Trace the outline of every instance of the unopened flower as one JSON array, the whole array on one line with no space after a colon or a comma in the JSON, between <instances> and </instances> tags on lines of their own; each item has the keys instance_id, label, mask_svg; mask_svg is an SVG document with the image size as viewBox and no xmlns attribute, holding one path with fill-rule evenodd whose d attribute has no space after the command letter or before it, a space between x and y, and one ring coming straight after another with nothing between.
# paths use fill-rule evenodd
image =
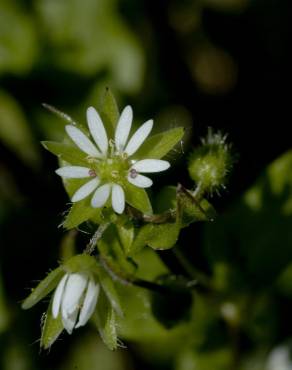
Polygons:
<instances>
[{"instance_id":1,"label":"unopened flower","mask_svg":"<svg viewBox=\"0 0 292 370\"><path fill-rule=\"evenodd\" d=\"M61 315L63 325L69 334L71 334L73 329L84 326L92 315L96 306L99 293L99 284L97 284L91 276L84 273L66 273L60 281L55 291L52 306L52 312L54 319Z\"/></svg>"},{"instance_id":2,"label":"unopened flower","mask_svg":"<svg viewBox=\"0 0 292 370\"><path fill-rule=\"evenodd\" d=\"M95 208L103 207L111 195L111 203L114 211L120 214L123 213L125 205L125 191L124 193L125 182L128 182L140 188L148 188L153 184L152 180L141 174L160 172L167 169L171 166L168 161L155 159L149 159L135 160L135 154L150 134L153 126L153 120L148 120L129 138L133 117L132 107L126 106L122 112L115 131L114 138L109 140L103 123L97 111L92 107L88 108L87 113L87 120L90 133L94 141L94 143L79 129L73 125L66 125L66 132L79 149L87 155L88 167L78 166L67 166L57 169L56 173L62 177L74 179L80 178L88 178L89 180L76 191L71 198L72 202L77 202L85 198L94 192L91 201L91 206Z\"/></svg>"}]
</instances>

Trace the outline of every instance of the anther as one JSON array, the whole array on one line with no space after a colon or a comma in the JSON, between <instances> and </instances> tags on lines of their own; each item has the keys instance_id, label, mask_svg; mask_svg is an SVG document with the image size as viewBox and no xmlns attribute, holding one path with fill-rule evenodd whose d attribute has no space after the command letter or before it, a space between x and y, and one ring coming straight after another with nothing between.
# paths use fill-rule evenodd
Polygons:
<instances>
[{"instance_id":1,"label":"anther","mask_svg":"<svg viewBox=\"0 0 292 370\"><path fill-rule=\"evenodd\" d=\"M138 176L138 172L134 169L130 169L129 173L130 171L130 177L134 179L135 178Z\"/></svg>"},{"instance_id":2,"label":"anther","mask_svg":"<svg viewBox=\"0 0 292 370\"><path fill-rule=\"evenodd\" d=\"M89 176L92 177L96 177L97 176L95 170L91 169L89 171Z\"/></svg>"}]
</instances>

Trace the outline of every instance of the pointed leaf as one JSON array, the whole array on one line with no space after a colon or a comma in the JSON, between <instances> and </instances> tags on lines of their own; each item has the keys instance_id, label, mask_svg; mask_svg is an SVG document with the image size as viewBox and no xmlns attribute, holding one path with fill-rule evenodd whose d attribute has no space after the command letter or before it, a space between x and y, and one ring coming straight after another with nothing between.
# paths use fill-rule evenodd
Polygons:
<instances>
[{"instance_id":1,"label":"pointed leaf","mask_svg":"<svg viewBox=\"0 0 292 370\"><path fill-rule=\"evenodd\" d=\"M31 294L26 298L22 304L22 309L28 309L35 305L37 303L50 293L57 285L60 280L64 274L65 273L62 267L60 266L49 273L46 278L41 281L36 288L34 288Z\"/></svg>"},{"instance_id":2,"label":"pointed leaf","mask_svg":"<svg viewBox=\"0 0 292 370\"><path fill-rule=\"evenodd\" d=\"M116 320L115 313L103 291L101 290L96 309L92 317L95 324L98 330L103 341L110 350L114 350L118 347L117 326Z\"/></svg>"},{"instance_id":3,"label":"pointed leaf","mask_svg":"<svg viewBox=\"0 0 292 370\"><path fill-rule=\"evenodd\" d=\"M126 223L121 225L117 225L118 237L119 235L120 242L124 250L126 255L130 254L131 248L134 238L134 227L132 223L128 222Z\"/></svg>"},{"instance_id":4,"label":"pointed leaf","mask_svg":"<svg viewBox=\"0 0 292 370\"><path fill-rule=\"evenodd\" d=\"M42 328L41 340L40 344L41 348L47 349L51 347L51 346L57 339L62 332L63 330L63 326L62 322L61 315L60 315L55 319L52 314L52 299L47 312L45 315L44 322Z\"/></svg>"},{"instance_id":5,"label":"pointed leaf","mask_svg":"<svg viewBox=\"0 0 292 370\"><path fill-rule=\"evenodd\" d=\"M148 215L152 214L152 207L146 191L144 189L140 188L137 187L127 182L124 187L126 198L126 202L143 213Z\"/></svg>"},{"instance_id":6,"label":"pointed leaf","mask_svg":"<svg viewBox=\"0 0 292 370\"><path fill-rule=\"evenodd\" d=\"M153 224L148 224L142 227L139 231L133 243L132 250L132 254L136 253L140 251L147 245L154 249L161 250L169 249L173 247L176 243L178 238L180 229L178 224L174 223L159 224L161 225Z\"/></svg>"},{"instance_id":7,"label":"pointed leaf","mask_svg":"<svg viewBox=\"0 0 292 370\"><path fill-rule=\"evenodd\" d=\"M43 141L42 143L43 147L61 159L73 165L79 165L88 167L88 163L86 159L86 155L80 150L79 151L78 147L68 143L62 143L50 141Z\"/></svg>"},{"instance_id":8,"label":"pointed leaf","mask_svg":"<svg viewBox=\"0 0 292 370\"><path fill-rule=\"evenodd\" d=\"M162 133L151 136L141 147L133 156L136 159L143 159L148 158L155 159L159 159L165 156L182 138L184 134L184 129L180 127L179 128L175 128Z\"/></svg>"}]
</instances>

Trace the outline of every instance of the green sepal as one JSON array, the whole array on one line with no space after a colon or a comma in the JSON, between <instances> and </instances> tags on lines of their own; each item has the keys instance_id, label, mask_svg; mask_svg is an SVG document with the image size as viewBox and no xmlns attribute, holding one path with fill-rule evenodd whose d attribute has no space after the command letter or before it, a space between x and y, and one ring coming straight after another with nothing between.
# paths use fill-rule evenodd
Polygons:
<instances>
[{"instance_id":1,"label":"green sepal","mask_svg":"<svg viewBox=\"0 0 292 370\"><path fill-rule=\"evenodd\" d=\"M111 350L115 350L118 346L117 326L115 312L108 300L104 292L101 290L96 308L92 318L98 330L103 341L107 347Z\"/></svg>"},{"instance_id":2,"label":"green sepal","mask_svg":"<svg viewBox=\"0 0 292 370\"><path fill-rule=\"evenodd\" d=\"M179 234L180 228L178 224L176 223L154 224L150 223L150 224L145 225L139 230L137 235L133 243L132 250L133 254L137 253L143 249L147 245L154 249L159 250L164 250L172 248L176 244Z\"/></svg>"},{"instance_id":3,"label":"green sepal","mask_svg":"<svg viewBox=\"0 0 292 370\"><path fill-rule=\"evenodd\" d=\"M62 160L67 162L71 164L72 165L88 166L88 161L86 160L86 156L76 145L69 143L62 142L46 141L42 141L42 144L44 148Z\"/></svg>"},{"instance_id":4,"label":"green sepal","mask_svg":"<svg viewBox=\"0 0 292 370\"><path fill-rule=\"evenodd\" d=\"M94 257L84 253L83 254L79 254L74 256L68 260L63 264L63 268L66 272L71 273L80 272L89 273L94 273L96 269L96 265L97 263L95 258Z\"/></svg>"},{"instance_id":5,"label":"green sepal","mask_svg":"<svg viewBox=\"0 0 292 370\"><path fill-rule=\"evenodd\" d=\"M44 279L38 284L36 288L33 289L31 293L24 301L21 305L22 309L28 309L35 305L37 303L50 293L57 285L61 279L65 272L62 266L59 266L59 267L50 272L45 279Z\"/></svg>"},{"instance_id":6,"label":"green sepal","mask_svg":"<svg viewBox=\"0 0 292 370\"><path fill-rule=\"evenodd\" d=\"M52 345L57 339L62 332L63 330L63 326L62 322L61 315L60 315L55 319L52 314L52 299L49 306L49 307L46 313L45 314L44 321L42 327L42 332L41 336L40 347L46 349L50 348Z\"/></svg>"},{"instance_id":7,"label":"green sepal","mask_svg":"<svg viewBox=\"0 0 292 370\"><path fill-rule=\"evenodd\" d=\"M95 273L102 288L112 307L114 309L118 316L122 317L123 315L123 311L121 305L120 298L115 287L114 283L112 279L101 265L100 264L96 266L96 268Z\"/></svg>"},{"instance_id":8,"label":"green sepal","mask_svg":"<svg viewBox=\"0 0 292 370\"><path fill-rule=\"evenodd\" d=\"M99 209L91 207L90 202L90 198L87 198L73 204L63 223L62 224L63 227L69 230L70 229L75 228L84 222L91 220L99 224L103 222L102 211L100 207Z\"/></svg>"},{"instance_id":9,"label":"green sepal","mask_svg":"<svg viewBox=\"0 0 292 370\"><path fill-rule=\"evenodd\" d=\"M178 127L152 136L148 139L146 141L134 155L135 159L145 159L143 158L159 159L165 156L182 138L184 134L184 128Z\"/></svg>"},{"instance_id":10,"label":"green sepal","mask_svg":"<svg viewBox=\"0 0 292 370\"><path fill-rule=\"evenodd\" d=\"M131 253L131 250L134 238L134 227L132 223L130 221L123 219L123 221L116 224L119 239L124 251L127 256ZM121 219L120 217L119 222Z\"/></svg>"},{"instance_id":11,"label":"green sepal","mask_svg":"<svg viewBox=\"0 0 292 370\"><path fill-rule=\"evenodd\" d=\"M136 187L128 182L125 182L124 187L126 202L143 213L149 215L153 214L152 213L152 207L148 196L146 191L144 189Z\"/></svg>"},{"instance_id":12,"label":"green sepal","mask_svg":"<svg viewBox=\"0 0 292 370\"><path fill-rule=\"evenodd\" d=\"M109 138L114 138L115 129L119 118L119 111L117 103L110 89L107 88L99 105L100 107L99 112L106 130Z\"/></svg>"}]
</instances>

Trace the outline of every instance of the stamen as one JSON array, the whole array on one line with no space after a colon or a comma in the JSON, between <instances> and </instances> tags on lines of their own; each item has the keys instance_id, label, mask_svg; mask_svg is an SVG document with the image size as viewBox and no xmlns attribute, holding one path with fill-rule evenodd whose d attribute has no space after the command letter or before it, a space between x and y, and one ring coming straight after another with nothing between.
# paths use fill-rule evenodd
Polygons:
<instances>
[{"instance_id":1,"label":"stamen","mask_svg":"<svg viewBox=\"0 0 292 370\"><path fill-rule=\"evenodd\" d=\"M138 172L134 169L131 169L130 172L130 177L134 179L135 178L138 176Z\"/></svg>"},{"instance_id":2,"label":"stamen","mask_svg":"<svg viewBox=\"0 0 292 370\"><path fill-rule=\"evenodd\" d=\"M91 169L90 171L89 169L89 173L90 177L96 177L97 176L95 170Z\"/></svg>"}]
</instances>

